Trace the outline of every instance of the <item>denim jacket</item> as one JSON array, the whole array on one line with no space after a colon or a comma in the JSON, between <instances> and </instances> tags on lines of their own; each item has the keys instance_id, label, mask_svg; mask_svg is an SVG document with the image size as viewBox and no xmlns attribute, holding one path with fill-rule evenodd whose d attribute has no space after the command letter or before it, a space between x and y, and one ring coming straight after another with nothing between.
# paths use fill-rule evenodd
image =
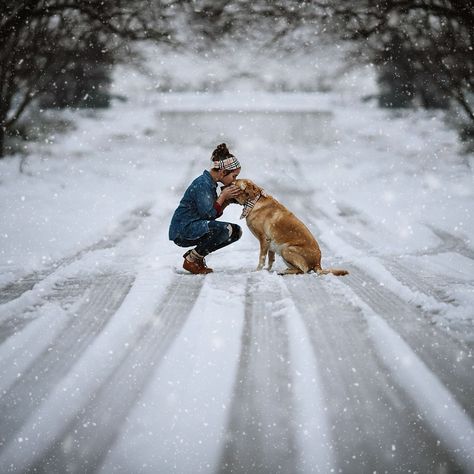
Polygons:
<instances>
[{"instance_id":1,"label":"denim jacket","mask_svg":"<svg viewBox=\"0 0 474 474\"><path fill-rule=\"evenodd\" d=\"M174 241L177 238L189 240L195 240L209 232L208 223L210 220L214 220L221 215L214 206L217 199L217 183L213 180L209 171L205 170L202 175L196 178L190 185L185 192L178 207L175 211L171 220L169 231L169 239Z\"/></svg>"}]
</instances>

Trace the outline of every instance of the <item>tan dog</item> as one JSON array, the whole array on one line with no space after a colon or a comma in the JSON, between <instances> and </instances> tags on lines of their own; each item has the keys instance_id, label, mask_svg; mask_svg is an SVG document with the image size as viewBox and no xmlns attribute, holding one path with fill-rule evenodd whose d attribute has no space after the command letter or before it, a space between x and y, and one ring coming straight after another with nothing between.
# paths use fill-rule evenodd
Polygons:
<instances>
[{"instance_id":1,"label":"tan dog","mask_svg":"<svg viewBox=\"0 0 474 474\"><path fill-rule=\"evenodd\" d=\"M247 225L260 244L260 254L257 270L261 270L265 264L266 257L268 253L268 271L272 268L275 258L275 253L281 255L288 267L282 274L298 274L314 271L321 275L331 273L337 276L347 275L348 271L340 269L321 269L321 253L318 243L309 230L296 216L274 198L266 193L251 181L246 179L238 179L233 183L241 189L241 193L237 196L236 201L245 207L241 217L246 217Z\"/></svg>"}]
</instances>

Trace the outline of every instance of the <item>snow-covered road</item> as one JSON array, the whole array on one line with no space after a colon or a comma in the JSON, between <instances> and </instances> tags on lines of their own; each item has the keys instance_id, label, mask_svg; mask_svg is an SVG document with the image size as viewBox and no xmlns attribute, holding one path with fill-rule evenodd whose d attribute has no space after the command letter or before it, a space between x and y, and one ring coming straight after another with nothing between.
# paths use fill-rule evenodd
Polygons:
<instances>
[{"instance_id":1,"label":"snow-covered road","mask_svg":"<svg viewBox=\"0 0 474 474\"><path fill-rule=\"evenodd\" d=\"M30 175L16 176L14 158L2 168L4 192L14 196L40 196L29 209L13 203L1 232L10 235L2 263L4 275L0 298L0 472L204 473L409 472L431 473L474 472L474 409L472 304L474 300L473 225L469 218L472 172L461 157L449 158L449 134L424 148L428 118L413 132L408 118L391 118L365 107L351 113L317 97L282 97L240 108L229 100L214 114L205 103L180 96L177 103L118 104L98 118L84 117L74 135L88 137L77 143L56 143L56 156L30 163ZM297 214L307 224L321 243L324 265L350 269L349 277L283 276L265 271L253 272L259 251L236 206L226 210L224 219L243 224L245 234L239 242L207 259L216 272L205 276L191 276L180 269L182 251L166 240L170 216L188 182L208 165L209 150L220 141L228 141L243 164L242 176L253 179ZM46 216L54 231L46 231L31 214ZM56 190L68 204L50 211ZM463 229L452 231L462 212L467 213ZM424 193L424 186L435 186L436 193ZM448 180L444 187L437 187L442 177Z\"/></svg>"}]
</instances>

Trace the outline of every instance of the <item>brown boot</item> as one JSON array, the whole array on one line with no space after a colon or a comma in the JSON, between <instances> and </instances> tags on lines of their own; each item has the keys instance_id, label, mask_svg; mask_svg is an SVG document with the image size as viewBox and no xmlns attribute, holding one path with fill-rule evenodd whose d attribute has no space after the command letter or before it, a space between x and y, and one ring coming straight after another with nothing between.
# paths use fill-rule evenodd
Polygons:
<instances>
[{"instance_id":1,"label":"brown boot","mask_svg":"<svg viewBox=\"0 0 474 474\"><path fill-rule=\"evenodd\" d=\"M184 259L183 266L184 269L194 274L207 274L213 272L213 270L207 266L204 258L198 254L193 250L187 252L183 255Z\"/></svg>"}]
</instances>

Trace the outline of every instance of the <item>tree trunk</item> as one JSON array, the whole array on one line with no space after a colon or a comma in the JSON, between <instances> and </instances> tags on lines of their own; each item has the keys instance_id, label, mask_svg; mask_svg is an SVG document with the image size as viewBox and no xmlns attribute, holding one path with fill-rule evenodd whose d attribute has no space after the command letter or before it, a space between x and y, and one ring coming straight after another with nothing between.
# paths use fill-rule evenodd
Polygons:
<instances>
[{"instance_id":1,"label":"tree trunk","mask_svg":"<svg viewBox=\"0 0 474 474\"><path fill-rule=\"evenodd\" d=\"M463 91L459 91L454 94L455 99L461 106L471 121L472 122L474 123L474 111L466 99L464 94Z\"/></svg>"},{"instance_id":2,"label":"tree trunk","mask_svg":"<svg viewBox=\"0 0 474 474\"><path fill-rule=\"evenodd\" d=\"M4 147L5 143L5 131L4 127L0 126L0 159L2 159L4 157L5 151Z\"/></svg>"}]
</instances>

